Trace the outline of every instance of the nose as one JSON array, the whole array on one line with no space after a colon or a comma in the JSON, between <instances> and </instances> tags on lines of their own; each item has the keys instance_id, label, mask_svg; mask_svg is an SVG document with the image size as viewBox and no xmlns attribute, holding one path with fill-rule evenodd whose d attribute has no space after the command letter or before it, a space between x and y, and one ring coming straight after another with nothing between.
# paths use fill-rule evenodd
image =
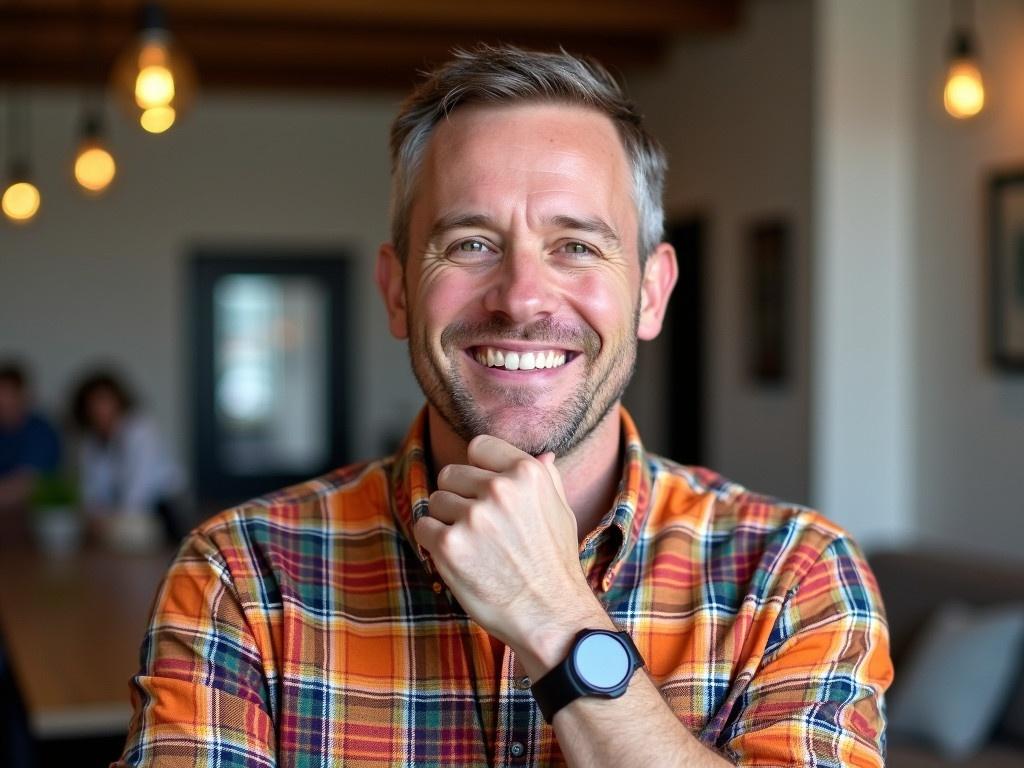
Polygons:
<instances>
[{"instance_id":1,"label":"nose","mask_svg":"<svg viewBox=\"0 0 1024 768\"><path fill-rule=\"evenodd\" d=\"M494 283L485 294L484 305L488 312L501 315L514 324L524 324L544 319L555 311L558 302L554 270L546 262L542 254L528 249L510 249L503 258Z\"/></svg>"}]
</instances>

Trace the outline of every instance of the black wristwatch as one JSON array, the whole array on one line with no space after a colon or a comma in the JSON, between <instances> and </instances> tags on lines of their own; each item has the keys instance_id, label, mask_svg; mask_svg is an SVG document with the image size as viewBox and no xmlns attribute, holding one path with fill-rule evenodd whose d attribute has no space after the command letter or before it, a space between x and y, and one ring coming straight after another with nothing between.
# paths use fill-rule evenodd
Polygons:
<instances>
[{"instance_id":1,"label":"black wristwatch","mask_svg":"<svg viewBox=\"0 0 1024 768\"><path fill-rule=\"evenodd\" d=\"M599 629L586 629L578 634L569 653L565 659L532 685L531 690L546 721L550 724L558 711L581 696L595 696L607 698L617 698L625 692L635 671L645 664L627 631L615 632Z\"/></svg>"}]
</instances>

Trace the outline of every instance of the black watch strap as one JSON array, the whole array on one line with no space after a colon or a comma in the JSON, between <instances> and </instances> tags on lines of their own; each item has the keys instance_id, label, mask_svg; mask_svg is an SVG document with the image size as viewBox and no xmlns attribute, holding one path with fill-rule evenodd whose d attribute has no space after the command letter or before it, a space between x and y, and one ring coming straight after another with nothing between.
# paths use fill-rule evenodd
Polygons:
<instances>
[{"instance_id":1,"label":"black watch strap","mask_svg":"<svg viewBox=\"0 0 1024 768\"><path fill-rule=\"evenodd\" d=\"M531 686L532 693L547 723L551 723L556 713L571 702L583 696L598 696L606 698L616 698L624 693L634 672L645 664L628 633L623 631L612 633L622 640L630 660L629 672L618 689L611 691L598 690L588 685L575 673L573 659L576 646L586 636L595 632L595 630L583 630L576 637L567 657Z\"/></svg>"}]
</instances>

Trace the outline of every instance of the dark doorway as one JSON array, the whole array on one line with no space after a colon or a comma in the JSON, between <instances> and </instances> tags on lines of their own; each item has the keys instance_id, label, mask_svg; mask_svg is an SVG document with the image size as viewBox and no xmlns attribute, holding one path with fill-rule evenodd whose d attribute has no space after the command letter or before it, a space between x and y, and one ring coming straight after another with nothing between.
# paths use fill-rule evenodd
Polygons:
<instances>
[{"instance_id":1,"label":"dark doorway","mask_svg":"<svg viewBox=\"0 0 1024 768\"><path fill-rule=\"evenodd\" d=\"M705 350L706 328L704 306L705 272L704 257L705 224L701 217L690 217L670 221L667 230L667 239L676 249L679 268L679 278L666 315L664 333L667 357L666 374L666 413L669 425L667 444L668 457L685 464L700 465L705 463L704 443L705 377Z\"/></svg>"},{"instance_id":2,"label":"dark doorway","mask_svg":"<svg viewBox=\"0 0 1024 768\"><path fill-rule=\"evenodd\" d=\"M679 268L679 277L667 309L661 334L654 341L640 343L636 375L622 400L636 420L647 449L685 464L704 464L704 398L706 324L704 318L705 269L703 256L705 224L701 217L674 219L667 227L666 238L676 249Z\"/></svg>"},{"instance_id":3,"label":"dark doorway","mask_svg":"<svg viewBox=\"0 0 1024 768\"><path fill-rule=\"evenodd\" d=\"M278 488L300 482L347 462L351 450L346 439L352 388L346 367L352 362L351 264L341 253L277 252L233 253L199 250L190 261L191 313L190 379L193 408L193 455L197 497L203 509L234 504Z\"/></svg>"}]
</instances>

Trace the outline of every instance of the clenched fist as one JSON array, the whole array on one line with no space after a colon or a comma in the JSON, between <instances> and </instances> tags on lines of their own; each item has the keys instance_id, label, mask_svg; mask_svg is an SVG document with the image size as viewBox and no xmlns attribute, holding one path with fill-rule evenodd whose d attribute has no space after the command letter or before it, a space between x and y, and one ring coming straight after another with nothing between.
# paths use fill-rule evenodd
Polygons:
<instances>
[{"instance_id":1,"label":"clenched fist","mask_svg":"<svg viewBox=\"0 0 1024 768\"><path fill-rule=\"evenodd\" d=\"M427 550L445 582L467 614L490 633L519 653L525 669L535 679L562 660L577 631L592 627L615 629L587 583L579 562L577 521L567 502L553 453L535 458L497 437L482 434L468 444L466 465L449 464L440 471L436 490L429 499L429 515L418 519L414 529L416 540Z\"/></svg>"}]
</instances>

